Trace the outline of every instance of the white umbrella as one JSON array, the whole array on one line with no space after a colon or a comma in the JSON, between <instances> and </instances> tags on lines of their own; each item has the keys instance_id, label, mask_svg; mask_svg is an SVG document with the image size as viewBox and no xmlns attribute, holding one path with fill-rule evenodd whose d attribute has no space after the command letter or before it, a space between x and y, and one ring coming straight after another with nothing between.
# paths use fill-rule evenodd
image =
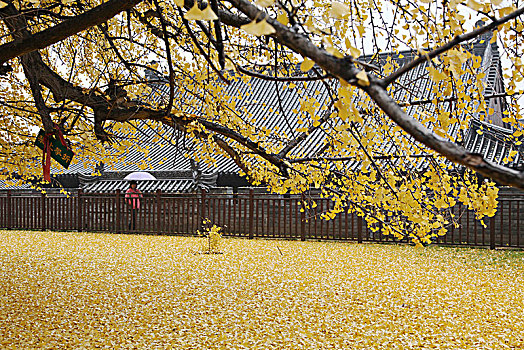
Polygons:
<instances>
[{"instance_id":1,"label":"white umbrella","mask_svg":"<svg viewBox=\"0 0 524 350\"><path fill-rule=\"evenodd\" d=\"M142 172L138 171L140 172L135 172L131 173L124 178L124 180L156 180L156 178L154 176L147 172Z\"/></svg>"}]
</instances>

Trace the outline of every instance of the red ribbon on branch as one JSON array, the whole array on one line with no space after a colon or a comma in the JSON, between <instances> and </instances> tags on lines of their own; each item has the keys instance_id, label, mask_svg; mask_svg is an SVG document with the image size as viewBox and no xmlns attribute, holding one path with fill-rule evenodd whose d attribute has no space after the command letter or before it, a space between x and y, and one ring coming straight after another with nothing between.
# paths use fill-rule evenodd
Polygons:
<instances>
[{"instance_id":1,"label":"red ribbon on branch","mask_svg":"<svg viewBox=\"0 0 524 350\"><path fill-rule=\"evenodd\" d=\"M47 132L44 136L44 142L43 157L42 161L43 171L43 176L45 181L50 182L51 180L50 174L51 156L51 147L48 134Z\"/></svg>"},{"instance_id":2,"label":"red ribbon on branch","mask_svg":"<svg viewBox=\"0 0 524 350\"><path fill-rule=\"evenodd\" d=\"M51 144L50 139L53 133L57 135L61 143L64 147L68 147L65 141L65 139L59 127L56 123L53 123L55 131L51 133L45 133L44 138L43 144L44 144L42 164L43 168L43 176L45 181L51 182L50 172L51 162Z\"/></svg>"}]
</instances>

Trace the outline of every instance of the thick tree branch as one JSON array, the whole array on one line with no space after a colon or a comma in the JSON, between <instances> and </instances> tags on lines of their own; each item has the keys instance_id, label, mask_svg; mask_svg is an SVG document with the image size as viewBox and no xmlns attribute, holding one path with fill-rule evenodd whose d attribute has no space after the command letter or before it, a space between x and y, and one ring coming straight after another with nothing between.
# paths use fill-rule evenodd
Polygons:
<instances>
[{"instance_id":1,"label":"thick tree branch","mask_svg":"<svg viewBox=\"0 0 524 350\"><path fill-rule=\"evenodd\" d=\"M225 59L224 48L221 29L221 24L220 17L216 16L218 17L218 19L214 21L215 32L216 40L216 47L218 52L219 62L221 69L225 69ZM217 0L211 0L211 7L212 9L216 14L220 12L218 7Z\"/></svg>"},{"instance_id":2,"label":"thick tree branch","mask_svg":"<svg viewBox=\"0 0 524 350\"><path fill-rule=\"evenodd\" d=\"M31 35L25 38L21 38L0 46L0 65L15 57L47 47L91 27L105 22L124 10L131 9L143 0L111 0L70 19L66 20L61 23L37 33ZM15 6L11 4L0 10L0 16L7 10L13 10Z\"/></svg>"},{"instance_id":3,"label":"thick tree branch","mask_svg":"<svg viewBox=\"0 0 524 350\"><path fill-rule=\"evenodd\" d=\"M223 149L241 170L245 173L248 178L252 178L249 174L249 170L245 163L243 161L240 155L236 152L234 148L230 146L227 142L218 137L215 136L213 139L216 144Z\"/></svg>"},{"instance_id":4,"label":"thick tree branch","mask_svg":"<svg viewBox=\"0 0 524 350\"><path fill-rule=\"evenodd\" d=\"M52 121L49 108L48 108L42 95L41 88L39 81L39 71L34 67L36 66L33 62L34 57L31 55L26 55L21 58L22 65L25 75L29 83L30 87L38 112L39 112L44 129L48 134L54 131L53 121Z\"/></svg>"},{"instance_id":5,"label":"thick tree branch","mask_svg":"<svg viewBox=\"0 0 524 350\"><path fill-rule=\"evenodd\" d=\"M201 119L198 119L199 123L201 123L206 129L226 137L235 141L247 148L253 151L253 152L277 167L280 171L282 175L286 177L289 176L288 170L289 166L282 158L277 155L269 153L262 147L257 143L242 135L224 126Z\"/></svg>"},{"instance_id":6,"label":"thick tree branch","mask_svg":"<svg viewBox=\"0 0 524 350\"><path fill-rule=\"evenodd\" d=\"M162 9L159 4L157 0L153 0L153 1L158 12L159 19L161 24L165 46L166 54L168 63L169 75L169 100L168 104L166 108L166 114L170 113L173 105L174 95L174 78L175 80L174 74L172 57L166 22L162 13Z\"/></svg>"}]
</instances>

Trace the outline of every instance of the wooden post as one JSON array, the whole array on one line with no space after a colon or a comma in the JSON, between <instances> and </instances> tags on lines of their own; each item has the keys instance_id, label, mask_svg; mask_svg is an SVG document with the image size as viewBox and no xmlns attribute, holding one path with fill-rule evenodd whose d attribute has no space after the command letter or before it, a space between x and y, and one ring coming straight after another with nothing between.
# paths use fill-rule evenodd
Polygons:
<instances>
[{"instance_id":1,"label":"wooden post","mask_svg":"<svg viewBox=\"0 0 524 350\"><path fill-rule=\"evenodd\" d=\"M161 189L157 189L156 194L156 200L157 216L156 220L157 234L161 234L163 226L162 224L161 205L161 193L162 193Z\"/></svg>"},{"instance_id":2,"label":"wooden post","mask_svg":"<svg viewBox=\"0 0 524 350\"><path fill-rule=\"evenodd\" d=\"M41 213L42 231L45 231L46 229L47 220L46 215L46 197L44 193L41 193Z\"/></svg>"},{"instance_id":3,"label":"wooden post","mask_svg":"<svg viewBox=\"0 0 524 350\"><path fill-rule=\"evenodd\" d=\"M249 239L253 239L254 237L254 230L253 232L254 226L254 190L250 187L249 194L249 219L248 217L249 222L249 226L248 231L249 229L248 235L249 233Z\"/></svg>"},{"instance_id":4,"label":"wooden post","mask_svg":"<svg viewBox=\"0 0 524 350\"><path fill-rule=\"evenodd\" d=\"M494 216L490 218L490 249L495 249L495 216Z\"/></svg>"},{"instance_id":5,"label":"wooden post","mask_svg":"<svg viewBox=\"0 0 524 350\"><path fill-rule=\"evenodd\" d=\"M83 204L82 193L82 189L79 189L77 195L77 230L78 232L82 232L83 230Z\"/></svg>"},{"instance_id":6,"label":"wooden post","mask_svg":"<svg viewBox=\"0 0 524 350\"><path fill-rule=\"evenodd\" d=\"M348 218L348 212L349 208L347 206L344 211L345 220L344 231L344 239L348 239L348 229L349 225Z\"/></svg>"},{"instance_id":7,"label":"wooden post","mask_svg":"<svg viewBox=\"0 0 524 350\"><path fill-rule=\"evenodd\" d=\"M517 224L516 230L517 234L517 247L521 247L520 244L520 238L521 234L520 227L520 200L516 202L517 204L517 208L516 210L517 216L516 220Z\"/></svg>"},{"instance_id":8,"label":"wooden post","mask_svg":"<svg viewBox=\"0 0 524 350\"><path fill-rule=\"evenodd\" d=\"M206 193L204 189L201 190L201 196L200 213L199 217L200 221L200 223L196 226L199 227L201 231L202 229L203 231L204 227L203 223L206 218L205 215L205 207L206 197Z\"/></svg>"},{"instance_id":9,"label":"wooden post","mask_svg":"<svg viewBox=\"0 0 524 350\"><path fill-rule=\"evenodd\" d=\"M13 221L12 204L12 195L11 190L8 190L7 193L7 229L11 229L13 225Z\"/></svg>"},{"instance_id":10,"label":"wooden post","mask_svg":"<svg viewBox=\"0 0 524 350\"><path fill-rule=\"evenodd\" d=\"M362 217L357 215L357 237L358 243L362 243L363 241L362 236L363 222Z\"/></svg>"},{"instance_id":11,"label":"wooden post","mask_svg":"<svg viewBox=\"0 0 524 350\"><path fill-rule=\"evenodd\" d=\"M306 212L305 197L303 193L301 195L301 213L300 217L301 221L301 231L300 233L301 241L305 241L306 239L305 228L306 230Z\"/></svg>"},{"instance_id":12,"label":"wooden post","mask_svg":"<svg viewBox=\"0 0 524 350\"><path fill-rule=\"evenodd\" d=\"M120 233L122 232L121 227L122 229L121 220L121 190L117 188L116 192L115 201L116 210L115 231L116 233Z\"/></svg>"}]
</instances>

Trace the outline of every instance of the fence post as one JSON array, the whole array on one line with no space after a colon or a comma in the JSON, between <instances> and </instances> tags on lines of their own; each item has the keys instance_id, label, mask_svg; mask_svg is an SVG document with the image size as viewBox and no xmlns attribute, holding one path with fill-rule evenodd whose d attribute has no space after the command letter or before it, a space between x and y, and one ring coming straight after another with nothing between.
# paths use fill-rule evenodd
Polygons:
<instances>
[{"instance_id":1,"label":"fence post","mask_svg":"<svg viewBox=\"0 0 524 350\"><path fill-rule=\"evenodd\" d=\"M77 195L77 230L78 232L82 232L83 230L83 210L82 189L79 189Z\"/></svg>"},{"instance_id":2,"label":"fence post","mask_svg":"<svg viewBox=\"0 0 524 350\"><path fill-rule=\"evenodd\" d=\"M46 219L46 197L44 193L41 193L41 217L42 227L42 231L45 231L46 229L47 220Z\"/></svg>"},{"instance_id":3,"label":"fence post","mask_svg":"<svg viewBox=\"0 0 524 350\"><path fill-rule=\"evenodd\" d=\"M11 229L12 227L13 214L12 211L12 195L11 190L8 190L7 193L7 229Z\"/></svg>"},{"instance_id":4,"label":"fence post","mask_svg":"<svg viewBox=\"0 0 524 350\"><path fill-rule=\"evenodd\" d=\"M156 194L156 198L157 216L157 220L156 224L157 228L157 234L159 234L163 231L162 230L163 225L161 224L162 220L161 209L161 193L162 193L161 189L157 189Z\"/></svg>"},{"instance_id":5,"label":"fence post","mask_svg":"<svg viewBox=\"0 0 524 350\"><path fill-rule=\"evenodd\" d=\"M301 234L300 232L301 241L305 241L306 239L305 230L306 212L305 198L303 192L301 195L301 213L300 217L301 221Z\"/></svg>"},{"instance_id":6,"label":"fence post","mask_svg":"<svg viewBox=\"0 0 524 350\"><path fill-rule=\"evenodd\" d=\"M115 199L116 203L116 218L115 229L116 233L121 233L121 190L119 189L116 190L116 195Z\"/></svg>"},{"instance_id":7,"label":"fence post","mask_svg":"<svg viewBox=\"0 0 524 350\"><path fill-rule=\"evenodd\" d=\"M250 188L249 193L249 230L248 235L249 233L249 239L253 239L254 237L254 231L253 233L254 225L254 192L253 188Z\"/></svg>"},{"instance_id":8,"label":"fence post","mask_svg":"<svg viewBox=\"0 0 524 350\"><path fill-rule=\"evenodd\" d=\"M495 249L495 216L492 216L490 219L490 249Z\"/></svg>"},{"instance_id":9,"label":"fence post","mask_svg":"<svg viewBox=\"0 0 524 350\"><path fill-rule=\"evenodd\" d=\"M362 243L363 241L362 236L362 232L363 226L362 217L357 214L357 239L358 243Z\"/></svg>"},{"instance_id":10,"label":"fence post","mask_svg":"<svg viewBox=\"0 0 524 350\"><path fill-rule=\"evenodd\" d=\"M204 229L204 225L203 225L205 218L206 220L205 213L205 209L206 193L204 189L201 189L201 196L200 215L200 223L196 226L199 227L201 231L202 230Z\"/></svg>"}]
</instances>

